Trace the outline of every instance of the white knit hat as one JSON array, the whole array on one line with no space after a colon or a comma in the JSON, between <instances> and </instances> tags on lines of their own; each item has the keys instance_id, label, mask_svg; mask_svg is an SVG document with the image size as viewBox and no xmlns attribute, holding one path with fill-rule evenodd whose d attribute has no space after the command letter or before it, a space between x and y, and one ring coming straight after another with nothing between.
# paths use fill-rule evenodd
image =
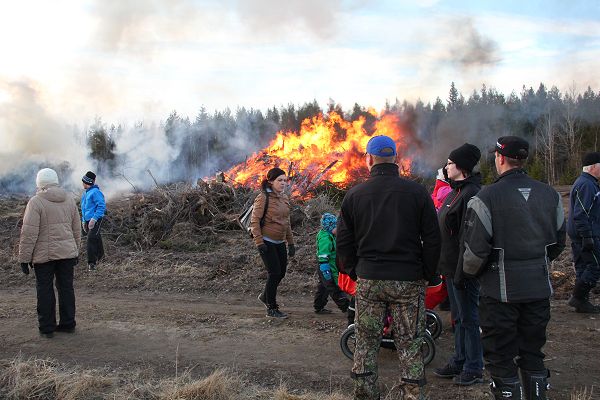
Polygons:
<instances>
[{"instance_id":1,"label":"white knit hat","mask_svg":"<svg viewBox=\"0 0 600 400\"><path fill-rule=\"evenodd\" d=\"M36 179L36 184L37 188L42 188L53 184L58 186L58 178L57 174L53 169L47 168L42 168L38 173Z\"/></svg>"}]
</instances>

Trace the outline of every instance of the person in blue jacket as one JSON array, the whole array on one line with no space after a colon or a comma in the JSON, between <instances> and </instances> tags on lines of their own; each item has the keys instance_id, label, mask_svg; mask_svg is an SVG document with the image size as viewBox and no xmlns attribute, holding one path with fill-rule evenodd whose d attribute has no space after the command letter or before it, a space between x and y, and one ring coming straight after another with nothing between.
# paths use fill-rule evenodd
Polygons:
<instances>
[{"instance_id":1,"label":"person in blue jacket","mask_svg":"<svg viewBox=\"0 0 600 400\"><path fill-rule=\"evenodd\" d=\"M589 294L592 288L595 287L600 277L600 201L598 197L600 193L600 187L598 183L600 176L600 152L592 152L584 155L583 160L583 171L571 188L569 212L567 230L571 243L576 272L576 280L573 292L568 304L580 313L600 313L600 308L589 301Z\"/></svg>"},{"instance_id":2,"label":"person in blue jacket","mask_svg":"<svg viewBox=\"0 0 600 400\"><path fill-rule=\"evenodd\" d=\"M82 227L84 234L87 234L87 246L88 268L91 271L96 270L97 263L104 255L103 245L100 231L106 208L104 196L97 185L95 184L96 176L93 172L89 171L82 177L84 192L81 199Z\"/></svg>"}]
</instances>

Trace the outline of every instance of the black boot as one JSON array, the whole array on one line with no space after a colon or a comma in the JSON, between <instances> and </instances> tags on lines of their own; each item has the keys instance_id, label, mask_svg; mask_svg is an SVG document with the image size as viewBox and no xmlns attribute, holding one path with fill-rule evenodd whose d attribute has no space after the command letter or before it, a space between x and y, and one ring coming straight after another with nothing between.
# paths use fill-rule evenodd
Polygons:
<instances>
[{"instance_id":1,"label":"black boot","mask_svg":"<svg viewBox=\"0 0 600 400\"><path fill-rule=\"evenodd\" d=\"M490 390L495 400L501 400L505 399L516 400L523 400L522 388L518 377L508 378L502 378L492 377L492 383L490 383Z\"/></svg>"},{"instance_id":2,"label":"black boot","mask_svg":"<svg viewBox=\"0 0 600 400\"><path fill-rule=\"evenodd\" d=\"M549 388L548 378L550 374L548 370L534 371L530 371L521 369L521 378L525 400L547 400L546 393Z\"/></svg>"},{"instance_id":3,"label":"black boot","mask_svg":"<svg viewBox=\"0 0 600 400\"><path fill-rule=\"evenodd\" d=\"M582 281L576 280L575 286L573 290L573 294L569 300L568 305L575 308L575 311L579 313L590 313L595 314L600 313L600 307L594 305L589 302L589 293L593 286L585 283Z\"/></svg>"}]
</instances>

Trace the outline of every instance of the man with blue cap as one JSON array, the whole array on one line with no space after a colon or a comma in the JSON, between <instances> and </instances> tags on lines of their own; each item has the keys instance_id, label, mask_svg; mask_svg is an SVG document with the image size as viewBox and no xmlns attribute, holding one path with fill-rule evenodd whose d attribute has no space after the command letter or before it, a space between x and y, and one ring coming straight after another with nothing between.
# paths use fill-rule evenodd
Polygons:
<instances>
[{"instance_id":1,"label":"man with blue cap","mask_svg":"<svg viewBox=\"0 0 600 400\"><path fill-rule=\"evenodd\" d=\"M369 141L366 148L365 163L371 174L367 181L352 188L344 197L337 229L337 250L340 270L357 280L356 293L356 344L352 372L355 400L378 400L380 396L377 380L377 358L383 326L384 316L388 308L392 315L395 345L398 350L400 383L394 385L390 397L399 394L399 398L414 400L424 398L421 388L425 383L423 357L421 350L422 339L425 334L425 315L424 296L427 281L435 274L440 252L440 233L437 216L431 197L425 188L417 183L400 177L396 160L397 152L395 143L389 136L374 136Z\"/></svg>"}]
</instances>

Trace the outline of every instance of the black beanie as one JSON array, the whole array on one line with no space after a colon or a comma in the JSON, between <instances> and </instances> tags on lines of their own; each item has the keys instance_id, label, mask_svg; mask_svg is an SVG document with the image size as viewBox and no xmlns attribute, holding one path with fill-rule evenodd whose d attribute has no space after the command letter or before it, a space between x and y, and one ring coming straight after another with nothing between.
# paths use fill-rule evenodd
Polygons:
<instances>
[{"instance_id":1,"label":"black beanie","mask_svg":"<svg viewBox=\"0 0 600 400\"><path fill-rule=\"evenodd\" d=\"M598 163L600 163L600 152L589 152L591 153L587 153L583 156L582 163L583 166L589 166Z\"/></svg>"},{"instance_id":2,"label":"black beanie","mask_svg":"<svg viewBox=\"0 0 600 400\"><path fill-rule=\"evenodd\" d=\"M450 152L448 158L455 163L458 168L467 172L471 173L476 164L480 161L481 154L480 150L475 146L466 142L465 144Z\"/></svg>"},{"instance_id":3,"label":"black beanie","mask_svg":"<svg viewBox=\"0 0 600 400\"><path fill-rule=\"evenodd\" d=\"M82 177L82 182L87 183L85 184L93 185L95 181L96 177L96 176L93 172L89 171Z\"/></svg>"},{"instance_id":4,"label":"black beanie","mask_svg":"<svg viewBox=\"0 0 600 400\"><path fill-rule=\"evenodd\" d=\"M285 175L285 172L281 169L276 167L271 169L267 172L267 173L266 177L267 181L274 181L278 177L282 175Z\"/></svg>"}]
</instances>

